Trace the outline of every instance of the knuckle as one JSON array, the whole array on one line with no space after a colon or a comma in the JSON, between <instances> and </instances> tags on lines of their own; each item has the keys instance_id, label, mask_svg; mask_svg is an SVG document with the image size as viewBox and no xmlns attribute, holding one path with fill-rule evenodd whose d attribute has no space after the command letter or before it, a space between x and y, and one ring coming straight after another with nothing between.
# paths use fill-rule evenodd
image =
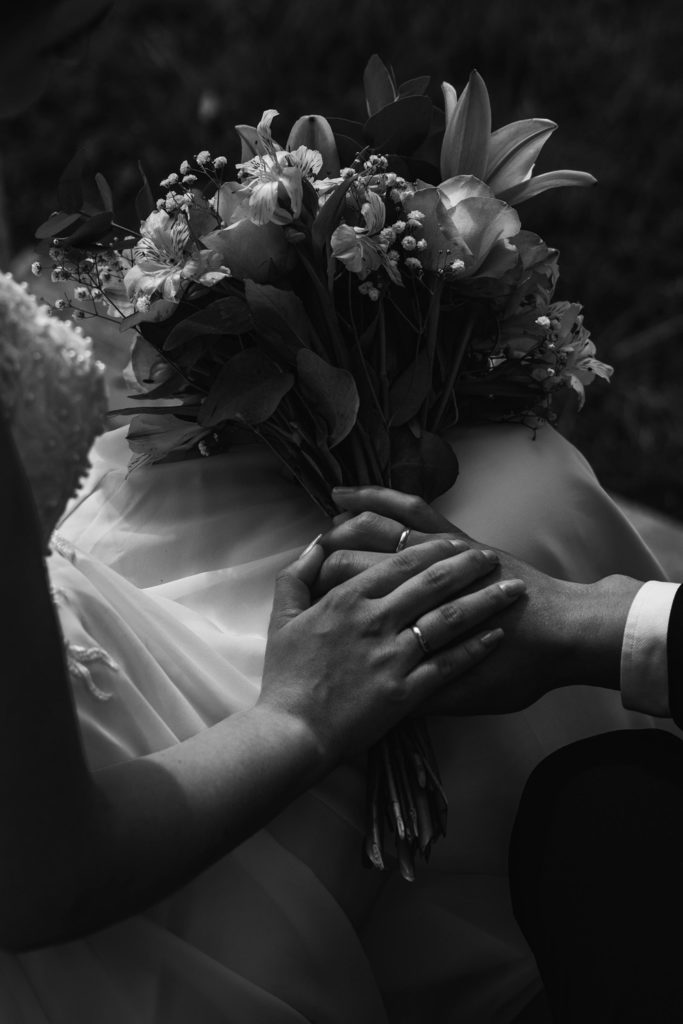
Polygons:
<instances>
[{"instance_id":1,"label":"knuckle","mask_svg":"<svg viewBox=\"0 0 683 1024\"><path fill-rule=\"evenodd\" d=\"M452 602L442 605L439 609L440 615L445 624L450 627L460 627L463 623L466 616L463 608L459 603Z\"/></svg>"},{"instance_id":2,"label":"knuckle","mask_svg":"<svg viewBox=\"0 0 683 1024\"><path fill-rule=\"evenodd\" d=\"M424 500L418 495L411 494L406 496L405 505L407 513L417 516L424 512L427 506Z\"/></svg>"},{"instance_id":3,"label":"knuckle","mask_svg":"<svg viewBox=\"0 0 683 1024\"><path fill-rule=\"evenodd\" d=\"M450 568L446 562L437 562L429 566L425 571L425 581L428 586L436 588L440 587L447 583L451 577L451 573Z\"/></svg>"},{"instance_id":4,"label":"knuckle","mask_svg":"<svg viewBox=\"0 0 683 1024\"><path fill-rule=\"evenodd\" d=\"M365 510L358 515L352 524L356 532L363 534L376 532L380 524L382 517L370 510Z\"/></svg>"},{"instance_id":5,"label":"knuckle","mask_svg":"<svg viewBox=\"0 0 683 1024\"><path fill-rule=\"evenodd\" d=\"M328 556L325 563L327 570L335 576L339 576L344 575L348 568L350 560L348 551L344 549L339 549Z\"/></svg>"}]
</instances>

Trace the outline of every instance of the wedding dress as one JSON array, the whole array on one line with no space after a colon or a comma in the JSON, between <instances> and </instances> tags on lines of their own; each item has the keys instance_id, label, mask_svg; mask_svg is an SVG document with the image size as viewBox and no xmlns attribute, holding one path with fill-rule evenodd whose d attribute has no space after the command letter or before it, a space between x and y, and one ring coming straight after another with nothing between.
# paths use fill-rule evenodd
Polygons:
<instances>
[{"instance_id":1,"label":"wedding dress","mask_svg":"<svg viewBox=\"0 0 683 1024\"><path fill-rule=\"evenodd\" d=\"M190 1024L261 1024L313 1021L329 1024L452 1024L511 1021L540 988L533 960L511 915L506 878L507 842L521 788L534 766L549 752L575 739L605 730L653 725L653 720L622 709L618 693L576 686L553 693L520 714L429 721L449 799L449 836L436 845L429 864L419 864L416 883L362 867L359 852L364 828L364 780L360 766L345 764L258 834L180 891L149 911L82 940L18 956L0 956L0 1019L11 1024ZM168 746L256 699L275 575L326 525L323 516L266 451L250 445L219 456L148 466L126 475L127 452L123 428L100 437L92 453L92 472L58 527L49 570L67 642L76 704L88 757L93 769ZM474 536L507 549L553 575L586 582L613 572L660 579L664 572L576 450L547 425L535 437L519 424L459 429L453 438L462 469L453 490L438 501L439 510Z\"/></svg>"}]
</instances>

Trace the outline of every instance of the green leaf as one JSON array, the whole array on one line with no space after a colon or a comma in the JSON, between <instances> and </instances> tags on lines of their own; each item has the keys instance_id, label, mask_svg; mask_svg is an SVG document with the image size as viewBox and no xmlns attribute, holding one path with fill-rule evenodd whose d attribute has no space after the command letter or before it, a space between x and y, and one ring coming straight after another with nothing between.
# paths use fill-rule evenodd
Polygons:
<instances>
[{"instance_id":1,"label":"green leaf","mask_svg":"<svg viewBox=\"0 0 683 1024\"><path fill-rule=\"evenodd\" d=\"M247 125L242 124L234 126L242 143L241 162L246 162L256 155L262 155L266 152L264 145L258 134L257 128Z\"/></svg>"},{"instance_id":2,"label":"green leaf","mask_svg":"<svg viewBox=\"0 0 683 1024\"><path fill-rule=\"evenodd\" d=\"M66 236L56 236L63 239L70 245L84 247L100 240L110 232L112 217L112 212L100 212L87 218L72 232Z\"/></svg>"},{"instance_id":3,"label":"green leaf","mask_svg":"<svg viewBox=\"0 0 683 1024\"><path fill-rule=\"evenodd\" d=\"M114 209L112 190L104 176L99 172L95 174L95 179L100 196L103 204L104 210L113 213Z\"/></svg>"},{"instance_id":4,"label":"green leaf","mask_svg":"<svg viewBox=\"0 0 683 1024\"><path fill-rule=\"evenodd\" d=\"M374 147L381 152L408 154L418 147L428 135L430 129L432 104L429 98L424 96L407 96L380 110L367 121L364 127L365 134L371 140Z\"/></svg>"},{"instance_id":5,"label":"green leaf","mask_svg":"<svg viewBox=\"0 0 683 1024\"><path fill-rule=\"evenodd\" d=\"M302 145L321 153L323 160L321 172L323 176L333 177L338 175L340 170L339 156L332 128L326 118L319 115L306 115L299 118L294 124L290 132L286 146L287 150L293 150Z\"/></svg>"},{"instance_id":6,"label":"green leaf","mask_svg":"<svg viewBox=\"0 0 683 1024\"><path fill-rule=\"evenodd\" d=\"M391 387L389 396L391 415L390 425L397 427L402 425L415 416L429 393L431 385L430 361L429 356L425 349L421 349L415 361L395 379Z\"/></svg>"},{"instance_id":7,"label":"green leaf","mask_svg":"<svg viewBox=\"0 0 683 1024\"><path fill-rule=\"evenodd\" d=\"M289 373L284 373L262 352L255 348L251 348L237 354L224 365L214 383L202 407L198 422L205 427L212 427L224 421L237 421L250 426L257 426L271 417L284 397L294 384L294 376Z\"/></svg>"},{"instance_id":8,"label":"green leaf","mask_svg":"<svg viewBox=\"0 0 683 1024\"><path fill-rule=\"evenodd\" d=\"M409 80L401 84L398 91L399 97L418 95L424 95L431 81L431 76L420 76Z\"/></svg>"},{"instance_id":9,"label":"green leaf","mask_svg":"<svg viewBox=\"0 0 683 1024\"><path fill-rule=\"evenodd\" d=\"M491 110L488 92L485 84L478 72L472 71L466 87L447 120L443 140L441 154L441 179L446 180L457 175L470 174L483 180L486 170L488 148L491 131Z\"/></svg>"},{"instance_id":10,"label":"green leaf","mask_svg":"<svg viewBox=\"0 0 683 1024\"><path fill-rule=\"evenodd\" d=\"M438 435L426 432L417 437L406 427L391 431L392 447L391 486L407 493L418 494L427 501L431 501L449 489L457 478L459 469L456 455L448 442Z\"/></svg>"},{"instance_id":11,"label":"green leaf","mask_svg":"<svg viewBox=\"0 0 683 1024\"><path fill-rule=\"evenodd\" d=\"M174 326L165 340L163 347L165 351L173 351L188 342L205 335L236 335L246 333L254 329L254 322L247 301L236 295L216 300L198 312L187 317Z\"/></svg>"},{"instance_id":12,"label":"green leaf","mask_svg":"<svg viewBox=\"0 0 683 1024\"><path fill-rule=\"evenodd\" d=\"M297 384L303 396L310 404L313 410L325 420L328 430L328 444L331 449L348 435L356 422L359 406L359 395L353 375L347 371L333 366L306 348L298 352L296 364Z\"/></svg>"},{"instance_id":13,"label":"green leaf","mask_svg":"<svg viewBox=\"0 0 683 1024\"><path fill-rule=\"evenodd\" d=\"M143 183L135 198L135 211L141 223L156 209L154 197L142 164L138 161L138 167Z\"/></svg>"},{"instance_id":14,"label":"green leaf","mask_svg":"<svg viewBox=\"0 0 683 1024\"><path fill-rule=\"evenodd\" d=\"M397 94L395 79L392 70L388 68L377 54L373 54L366 65L363 76L363 80L368 117L371 117L379 111L396 100Z\"/></svg>"},{"instance_id":15,"label":"green leaf","mask_svg":"<svg viewBox=\"0 0 683 1024\"><path fill-rule=\"evenodd\" d=\"M83 202L83 184L82 180L84 157L83 152L78 150L60 176L57 188L60 207L65 212L72 213L80 210Z\"/></svg>"},{"instance_id":16,"label":"green leaf","mask_svg":"<svg viewBox=\"0 0 683 1024\"><path fill-rule=\"evenodd\" d=\"M53 214L42 224L36 229L35 236L38 239L50 239L61 236L67 228L77 223L82 219L80 213L73 213L59 212Z\"/></svg>"},{"instance_id":17,"label":"green leaf","mask_svg":"<svg viewBox=\"0 0 683 1024\"><path fill-rule=\"evenodd\" d=\"M247 280L245 284L245 294L254 322L254 329L270 342L274 344L278 354L294 365L300 348L316 348L318 343L315 331L302 302L293 292L280 289L272 285L260 284Z\"/></svg>"}]
</instances>

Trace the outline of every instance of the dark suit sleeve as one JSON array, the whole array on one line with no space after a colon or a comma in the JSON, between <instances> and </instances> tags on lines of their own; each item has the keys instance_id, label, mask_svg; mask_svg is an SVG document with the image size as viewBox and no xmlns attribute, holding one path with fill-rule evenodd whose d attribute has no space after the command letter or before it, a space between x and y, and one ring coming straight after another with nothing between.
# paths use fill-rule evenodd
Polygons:
<instances>
[{"instance_id":1,"label":"dark suit sleeve","mask_svg":"<svg viewBox=\"0 0 683 1024\"><path fill-rule=\"evenodd\" d=\"M675 595L670 614L667 636L668 686L669 694L669 705L672 717L679 728L683 728L683 585L681 585Z\"/></svg>"}]
</instances>

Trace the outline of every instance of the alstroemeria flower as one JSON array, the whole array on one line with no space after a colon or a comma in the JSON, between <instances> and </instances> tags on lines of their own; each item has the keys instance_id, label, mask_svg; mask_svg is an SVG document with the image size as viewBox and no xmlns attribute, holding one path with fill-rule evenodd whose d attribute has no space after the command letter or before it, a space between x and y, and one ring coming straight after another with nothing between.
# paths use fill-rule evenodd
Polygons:
<instances>
[{"instance_id":1,"label":"alstroemeria flower","mask_svg":"<svg viewBox=\"0 0 683 1024\"><path fill-rule=\"evenodd\" d=\"M141 237L133 250L133 265L124 276L124 284L129 297L138 312L144 314L149 313L156 300L172 304L177 303L188 285L193 282L209 286L230 275L230 270L222 265L220 254L208 249L201 249L192 237L187 217L181 213L170 215L164 211L158 210L150 214L141 227Z\"/></svg>"},{"instance_id":2,"label":"alstroemeria flower","mask_svg":"<svg viewBox=\"0 0 683 1024\"><path fill-rule=\"evenodd\" d=\"M364 225L339 224L330 238L331 250L334 257L344 264L350 272L357 274L361 280L365 280L371 273L383 266L393 283L402 284L396 265L387 256L388 242L379 236L384 227L386 212L384 201L375 192L368 192L366 199L361 208Z\"/></svg>"},{"instance_id":3,"label":"alstroemeria flower","mask_svg":"<svg viewBox=\"0 0 683 1024\"><path fill-rule=\"evenodd\" d=\"M321 154L302 145L292 151L280 149L273 141L270 126L278 111L272 109L265 111L256 129L256 140L250 144L257 148L256 155L247 161L237 165L242 174L243 183L249 194L249 209L251 220L258 225L273 223L280 225L288 224L300 217L303 198L303 179L314 177L321 169L323 161Z\"/></svg>"},{"instance_id":4,"label":"alstroemeria flower","mask_svg":"<svg viewBox=\"0 0 683 1024\"><path fill-rule=\"evenodd\" d=\"M532 178L533 167L544 144L557 127L553 121L536 118L516 121L491 132L491 108L487 88L479 73L473 70L466 87L459 99L453 86L445 82L441 85L445 102L446 123L441 150L441 174L444 179L460 175L472 175L489 184L494 194L511 204L516 205L549 189L566 186L587 186L595 183L595 178L586 172L567 170L551 171Z\"/></svg>"},{"instance_id":5,"label":"alstroemeria flower","mask_svg":"<svg viewBox=\"0 0 683 1024\"><path fill-rule=\"evenodd\" d=\"M258 283L271 282L291 270L296 263L296 254L280 227L273 223L256 224L250 215L249 198L238 183L229 182L224 184L209 202L223 225L200 238L201 242L210 250L216 252L235 278L242 280L250 279Z\"/></svg>"},{"instance_id":6,"label":"alstroemeria flower","mask_svg":"<svg viewBox=\"0 0 683 1024\"><path fill-rule=\"evenodd\" d=\"M445 181L439 186L419 188L403 202L407 215L417 212L423 215L420 236L427 244L418 257L426 270L447 273L454 279L463 279L484 277L499 278L519 261L519 255L512 241L519 232L521 226L519 217L515 210L506 203L495 197L491 189L481 181L470 175L460 175Z\"/></svg>"},{"instance_id":7,"label":"alstroemeria flower","mask_svg":"<svg viewBox=\"0 0 683 1024\"><path fill-rule=\"evenodd\" d=\"M596 348L590 337L590 332L584 327L580 304L565 302L554 303L549 306L545 317L540 318L547 331L547 353L548 367L534 371L532 375L539 379L546 379L551 387L567 385L578 394L579 410L583 407L585 400L585 387L592 383L597 376L609 382L614 368L596 358Z\"/></svg>"}]
</instances>

